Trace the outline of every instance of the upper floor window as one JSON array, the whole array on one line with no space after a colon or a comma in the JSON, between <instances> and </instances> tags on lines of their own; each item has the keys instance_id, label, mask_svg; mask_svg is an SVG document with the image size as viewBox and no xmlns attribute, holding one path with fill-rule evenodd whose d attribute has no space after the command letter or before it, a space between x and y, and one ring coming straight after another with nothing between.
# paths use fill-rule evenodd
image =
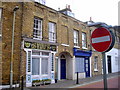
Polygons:
<instances>
[{"instance_id":1,"label":"upper floor window","mask_svg":"<svg viewBox=\"0 0 120 90\"><path fill-rule=\"evenodd\" d=\"M78 46L78 42L79 40L78 41L79 37L78 39L79 33L77 30L74 30L74 46Z\"/></svg>"},{"instance_id":2,"label":"upper floor window","mask_svg":"<svg viewBox=\"0 0 120 90\"><path fill-rule=\"evenodd\" d=\"M40 18L36 18L35 16L34 21L34 25L33 34L33 38L37 39L42 40L42 20Z\"/></svg>"},{"instance_id":3,"label":"upper floor window","mask_svg":"<svg viewBox=\"0 0 120 90\"><path fill-rule=\"evenodd\" d=\"M56 42L56 24L55 23L49 22L49 41L52 42Z\"/></svg>"},{"instance_id":4,"label":"upper floor window","mask_svg":"<svg viewBox=\"0 0 120 90\"><path fill-rule=\"evenodd\" d=\"M87 42L86 33L83 32L82 35L82 48L87 48Z\"/></svg>"},{"instance_id":5,"label":"upper floor window","mask_svg":"<svg viewBox=\"0 0 120 90\"><path fill-rule=\"evenodd\" d=\"M94 71L97 71L98 69L98 57L96 55L94 58Z\"/></svg>"}]
</instances>

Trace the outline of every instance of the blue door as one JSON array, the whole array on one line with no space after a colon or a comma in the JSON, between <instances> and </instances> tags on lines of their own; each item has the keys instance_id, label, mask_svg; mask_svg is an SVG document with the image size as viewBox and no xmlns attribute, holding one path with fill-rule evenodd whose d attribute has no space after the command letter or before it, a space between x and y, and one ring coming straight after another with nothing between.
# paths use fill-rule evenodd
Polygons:
<instances>
[{"instance_id":1,"label":"blue door","mask_svg":"<svg viewBox=\"0 0 120 90\"><path fill-rule=\"evenodd\" d=\"M90 77L90 66L89 57L86 57L85 60L85 69L86 77Z\"/></svg>"},{"instance_id":2,"label":"blue door","mask_svg":"<svg viewBox=\"0 0 120 90\"><path fill-rule=\"evenodd\" d=\"M61 79L66 79L66 59L61 59Z\"/></svg>"}]
</instances>

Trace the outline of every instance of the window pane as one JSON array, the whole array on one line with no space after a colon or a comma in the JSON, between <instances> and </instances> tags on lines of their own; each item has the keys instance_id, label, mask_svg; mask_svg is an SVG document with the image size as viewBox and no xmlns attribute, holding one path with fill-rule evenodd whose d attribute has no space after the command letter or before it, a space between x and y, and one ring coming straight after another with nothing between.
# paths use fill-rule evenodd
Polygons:
<instances>
[{"instance_id":1,"label":"window pane","mask_svg":"<svg viewBox=\"0 0 120 90\"><path fill-rule=\"evenodd\" d=\"M49 56L49 53L47 52L42 52L42 55L45 56Z\"/></svg>"},{"instance_id":2,"label":"window pane","mask_svg":"<svg viewBox=\"0 0 120 90\"><path fill-rule=\"evenodd\" d=\"M33 50L32 55L40 55L40 52L38 51L34 51Z\"/></svg>"},{"instance_id":3,"label":"window pane","mask_svg":"<svg viewBox=\"0 0 120 90\"><path fill-rule=\"evenodd\" d=\"M42 39L42 20L39 18L34 18L34 23L33 36L35 38Z\"/></svg>"},{"instance_id":4,"label":"window pane","mask_svg":"<svg viewBox=\"0 0 120 90\"><path fill-rule=\"evenodd\" d=\"M77 58L79 57L75 58L75 63L76 61L75 65L76 63L76 72L84 72L84 58Z\"/></svg>"},{"instance_id":5,"label":"window pane","mask_svg":"<svg viewBox=\"0 0 120 90\"><path fill-rule=\"evenodd\" d=\"M97 67L98 62L98 57L96 55L94 58L94 69L99 69L97 68L98 66Z\"/></svg>"},{"instance_id":6,"label":"window pane","mask_svg":"<svg viewBox=\"0 0 120 90\"><path fill-rule=\"evenodd\" d=\"M74 30L74 45L77 46L78 46L78 31Z\"/></svg>"},{"instance_id":7,"label":"window pane","mask_svg":"<svg viewBox=\"0 0 120 90\"><path fill-rule=\"evenodd\" d=\"M42 58L42 60L41 67L42 65L41 71L42 69L42 74L48 74L48 58Z\"/></svg>"},{"instance_id":8,"label":"window pane","mask_svg":"<svg viewBox=\"0 0 120 90\"><path fill-rule=\"evenodd\" d=\"M54 42L56 42L56 30L55 23L49 22L49 41Z\"/></svg>"},{"instance_id":9,"label":"window pane","mask_svg":"<svg viewBox=\"0 0 120 90\"><path fill-rule=\"evenodd\" d=\"M32 75L39 75L40 73L40 59L38 58L32 58Z\"/></svg>"},{"instance_id":10,"label":"window pane","mask_svg":"<svg viewBox=\"0 0 120 90\"><path fill-rule=\"evenodd\" d=\"M82 47L86 47L87 46L86 39L86 33L82 33Z\"/></svg>"}]
</instances>

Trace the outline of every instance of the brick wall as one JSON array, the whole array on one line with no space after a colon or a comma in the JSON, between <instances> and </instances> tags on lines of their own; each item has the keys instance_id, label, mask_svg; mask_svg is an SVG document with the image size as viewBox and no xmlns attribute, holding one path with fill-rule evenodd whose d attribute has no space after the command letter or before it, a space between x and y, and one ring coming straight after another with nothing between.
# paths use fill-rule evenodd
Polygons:
<instances>
[{"instance_id":1,"label":"brick wall","mask_svg":"<svg viewBox=\"0 0 120 90\"><path fill-rule=\"evenodd\" d=\"M20 9L16 12L16 16L15 29L14 46L14 52L13 67L13 80L14 82L12 83L16 83L19 79L20 69L20 55L21 39L21 25L22 19L21 21L22 15L22 11L21 13L22 9L21 8L22 4L20 3L3 3L3 15L2 30L2 46L3 44L2 49L2 76L3 84L9 84L10 76L10 67L11 53L11 49L12 45L11 47L12 37L12 31L13 15L13 10L16 5L18 5Z\"/></svg>"},{"instance_id":2,"label":"brick wall","mask_svg":"<svg viewBox=\"0 0 120 90\"><path fill-rule=\"evenodd\" d=\"M0 36L0 85L2 83L2 36ZM0 35L2 33L2 28L1 28L1 17L0 17ZM0 7L2 7L2 2L0 2ZM0 15L0 16L2 16ZM1 14L2 14L2 13Z\"/></svg>"},{"instance_id":3,"label":"brick wall","mask_svg":"<svg viewBox=\"0 0 120 90\"><path fill-rule=\"evenodd\" d=\"M11 43L12 31L12 27L13 13L12 11L15 6L18 5L20 9L18 10L16 14L15 33L15 42L14 47L15 45L14 52L14 70L14 81L18 81L22 75L26 76L26 54L24 50L23 51L22 38L33 38L33 31L34 17L38 17L42 19L43 21L43 36L42 40L47 41L48 41L48 24L49 22L53 22L56 23L57 35L58 50L56 56L60 56L58 55L63 52L67 52L70 53L71 56L73 56L73 46L74 48L73 39L73 29L78 30L79 32L79 45L81 50L85 50L83 49L82 48L82 32L85 32L87 35L87 50L90 50L90 35L89 28L82 22L74 18L67 16L56 11L50 8L43 5L31 2L25 2L23 3L3 3L4 8L3 9L3 16L4 16L2 25L3 33L3 39L2 46L3 44L2 51L3 51L2 55L2 59L3 65L2 64L3 71L2 76L3 74L3 84L7 84L9 83L10 69L11 51ZM70 46L64 46L60 44L66 44Z\"/></svg>"}]
</instances>

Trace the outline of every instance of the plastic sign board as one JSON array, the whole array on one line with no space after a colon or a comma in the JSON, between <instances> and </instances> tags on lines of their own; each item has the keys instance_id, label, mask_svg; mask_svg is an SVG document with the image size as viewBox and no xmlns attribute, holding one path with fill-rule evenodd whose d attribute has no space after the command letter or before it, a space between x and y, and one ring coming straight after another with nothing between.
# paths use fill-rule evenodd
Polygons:
<instances>
[{"instance_id":1,"label":"plastic sign board","mask_svg":"<svg viewBox=\"0 0 120 90\"><path fill-rule=\"evenodd\" d=\"M109 30L103 27L101 27L96 29L95 29L92 34L91 37L91 42L92 46L96 51L101 52L106 52L112 49L114 45L115 41L115 38L112 32L112 31Z\"/></svg>"}]
</instances>

